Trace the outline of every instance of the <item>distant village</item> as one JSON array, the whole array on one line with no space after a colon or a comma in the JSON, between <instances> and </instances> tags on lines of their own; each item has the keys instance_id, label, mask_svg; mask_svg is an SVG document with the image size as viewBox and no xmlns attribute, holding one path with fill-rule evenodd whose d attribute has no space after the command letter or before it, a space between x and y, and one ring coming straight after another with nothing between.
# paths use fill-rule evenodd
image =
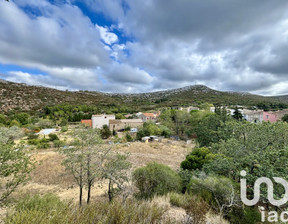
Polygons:
<instances>
[{"instance_id":1,"label":"distant village","mask_svg":"<svg viewBox=\"0 0 288 224\"><path fill-rule=\"evenodd\" d=\"M116 119L116 115L100 114L96 115L92 115L91 119L85 120L81 120L81 123L86 125L92 128L97 128L101 129L104 125L108 126L110 131L123 132L125 128L130 127L131 128L130 132L137 132L138 128L142 127L145 122L153 122L157 124L159 116L162 114L159 110L155 112L145 113L139 112L135 114L129 114L125 115L126 119ZM269 122L274 123L281 120L284 115L288 113L288 109L277 111L252 110L245 109L241 106L237 106L238 112L242 114L244 120L247 120L248 122L255 123ZM178 107L172 108L181 111L185 111L189 113L194 110L195 111L200 110L198 107L191 106L187 107ZM232 109L227 107L224 107L228 114L232 116L235 114L236 109ZM209 111L215 113L215 107L209 107Z\"/></svg>"}]
</instances>

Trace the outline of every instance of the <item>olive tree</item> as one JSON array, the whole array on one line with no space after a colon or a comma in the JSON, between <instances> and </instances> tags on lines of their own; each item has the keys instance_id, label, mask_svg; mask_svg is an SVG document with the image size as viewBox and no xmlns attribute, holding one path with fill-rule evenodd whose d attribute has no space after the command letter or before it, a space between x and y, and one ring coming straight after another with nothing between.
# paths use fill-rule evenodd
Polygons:
<instances>
[{"instance_id":1,"label":"olive tree","mask_svg":"<svg viewBox=\"0 0 288 224\"><path fill-rule=\"evenodd\" d=\"M19 185L23 183L29 179L29 174L32 170L35 164L31 161L29 156L22 146L18 146L14 144L14 140L22 136L23 134L20 128L15 127L7 128L1 127L0 130L0 204L4 202L15 190Z\"/></svg>"},{"instance_id":2,"label":"olive tree","mask_svg":"<svg viewBox=\"0 0 288 224\"><path fill-rule=\"evenodd\" d=\"M82 126L74 131L73 135L74 141L70 147L60 151L66 155L63 164L69 172L71 172L79 188L79 205L82 206L83 188L87 187L87 203L90 202L92 188L96 180L105 179L109 180L109 185L108 189L109 201L113 198L116 193L124 189L124 183L127 179L125 176L130 164L126 160L129 155L124 155L114 152L111 146L106 144L102 141L101 135L98 129L91 129L91 128ZM116 185L116 190L114 187Z\"/></svg>"}]
</instances>

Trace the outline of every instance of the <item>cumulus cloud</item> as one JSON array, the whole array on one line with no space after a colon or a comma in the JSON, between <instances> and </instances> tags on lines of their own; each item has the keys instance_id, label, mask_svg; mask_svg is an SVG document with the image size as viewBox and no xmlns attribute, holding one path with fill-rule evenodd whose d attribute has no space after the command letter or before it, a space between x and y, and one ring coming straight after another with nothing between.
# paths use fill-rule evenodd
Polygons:
<instances>
[{"instance_id":1,"label":"cumulus cloud","mask_svg":"<svg viewBox=\"0 0 288 224\"><path fill-rule=\"evenodd\" d=\"M259 1L215 0L199 1L173 0L169 1L161 0L156 1L150 0L143 1L125 0L87 0L83 1L75 0L61 0L51 3L45 0L15 0L10 4L0 1L0 63L15 64L38 69L48 74L47 77L35 76L35 79L45 83L56 80L71 88L107 91L134 92L141 92L181 87L193 84L204 84L220 90L245 91L267 95L276 94L286 94L288 67L286 61L288 54L288 14L287 10L288 2L284 0L274 1L267 0ZM89 9L112 23L106 26L93 23L84 10L77 6L79 2L85 4ZM28 82L30 77L22 75L22 79Z\"/></svg>"},{"instance_id":2,"label":"cumulus cloud","mask_svg":"<svg viewBox=\"0 0 288 224\"><path fill-rule=\"evenodd\" d=\"M111 33L107 27L103 27L96 25L96 28L99 30L100 34L100 35L102 39L106 44L111 45L117 42L118 40L118 38L116 34L112 32Z\"/></svg>"}]
</instances>

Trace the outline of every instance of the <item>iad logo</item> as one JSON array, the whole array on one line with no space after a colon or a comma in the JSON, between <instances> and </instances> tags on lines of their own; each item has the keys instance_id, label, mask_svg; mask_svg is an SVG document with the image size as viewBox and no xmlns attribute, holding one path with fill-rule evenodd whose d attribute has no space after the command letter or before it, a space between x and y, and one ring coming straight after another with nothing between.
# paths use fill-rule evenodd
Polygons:
<instances>
[{"instance_id":1,"label":"iad logo","mask_svg":"<svg viewBox=\"0 0 288 224\"><path fill-rule=\"evenodd\" d=\"M262 184L266 184L267 186L267 197L269 202L273 205L278 207L288 202L288 185L287 181L282 178L277 177L273 177L273 178L275 182L280 184L284 187L285 191L285 194L284 194L282 199L276 200L274 199L273 192L273 183L270 178L262 177L257 179L254 185L254 198L251 200L247 199L247 184L246 179L241 178L243 179L240 180L241 188L241 199L244 204L248 206L252 206L257 204L259 202L260 196L260 185ZM267 221L270 222L277 222L279 221L278 214L276 211L270 211L269 213L268 211L268 216ZM283 222L288 222L288 212L282 212L280 216L280 220ZM264 222L265 220L265 212L264 208L261 208L261 221ZM247 176L246 175L246 171L241 171L240 174L243 177Z\"/></svg>"}]
</instances>

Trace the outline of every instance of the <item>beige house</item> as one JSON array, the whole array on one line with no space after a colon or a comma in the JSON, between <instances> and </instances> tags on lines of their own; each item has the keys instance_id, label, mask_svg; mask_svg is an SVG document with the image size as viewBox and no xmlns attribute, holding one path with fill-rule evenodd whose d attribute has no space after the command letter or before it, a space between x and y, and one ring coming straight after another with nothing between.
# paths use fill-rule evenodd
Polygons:
<instances>
[{"instance_id":1,"label":"beige house","mask_svg":"<svg viewBox=\"0 0 288 224\"><path fill-rule=\"evenodd\" d=\"M125 129L127 127L134 128L138 128L143 126L143 121L140 119L121 119L117 120L109 120L109 128L111 131L116 130L114 131L119 131Z\"/></svg>"},{"instance_id":2,"label":"beige house","mask_svg":"<svg viewBox=\"0 0 288 224\"><path fill-rule=\"evenodd\" d=\"M156 113L157 114L151 113L140 113L142 114L138 115L138 118L142 120L144 122L148 122L150 121L155 122L159 115Z\"/></svg>"},{"instance_id":3,"label":"beige house","mask_svg":"<svg viewBox=\"0 0 288 224\"><path fill-rule=\"evenodd\" d=\"M92 128L98 128L100 129L104 126L102 125L107 125L109 128L109 121L111 120L115 120L115 115L107 115L104 114L100 115L92 115Z\"/></svg>"}]
</instances>

